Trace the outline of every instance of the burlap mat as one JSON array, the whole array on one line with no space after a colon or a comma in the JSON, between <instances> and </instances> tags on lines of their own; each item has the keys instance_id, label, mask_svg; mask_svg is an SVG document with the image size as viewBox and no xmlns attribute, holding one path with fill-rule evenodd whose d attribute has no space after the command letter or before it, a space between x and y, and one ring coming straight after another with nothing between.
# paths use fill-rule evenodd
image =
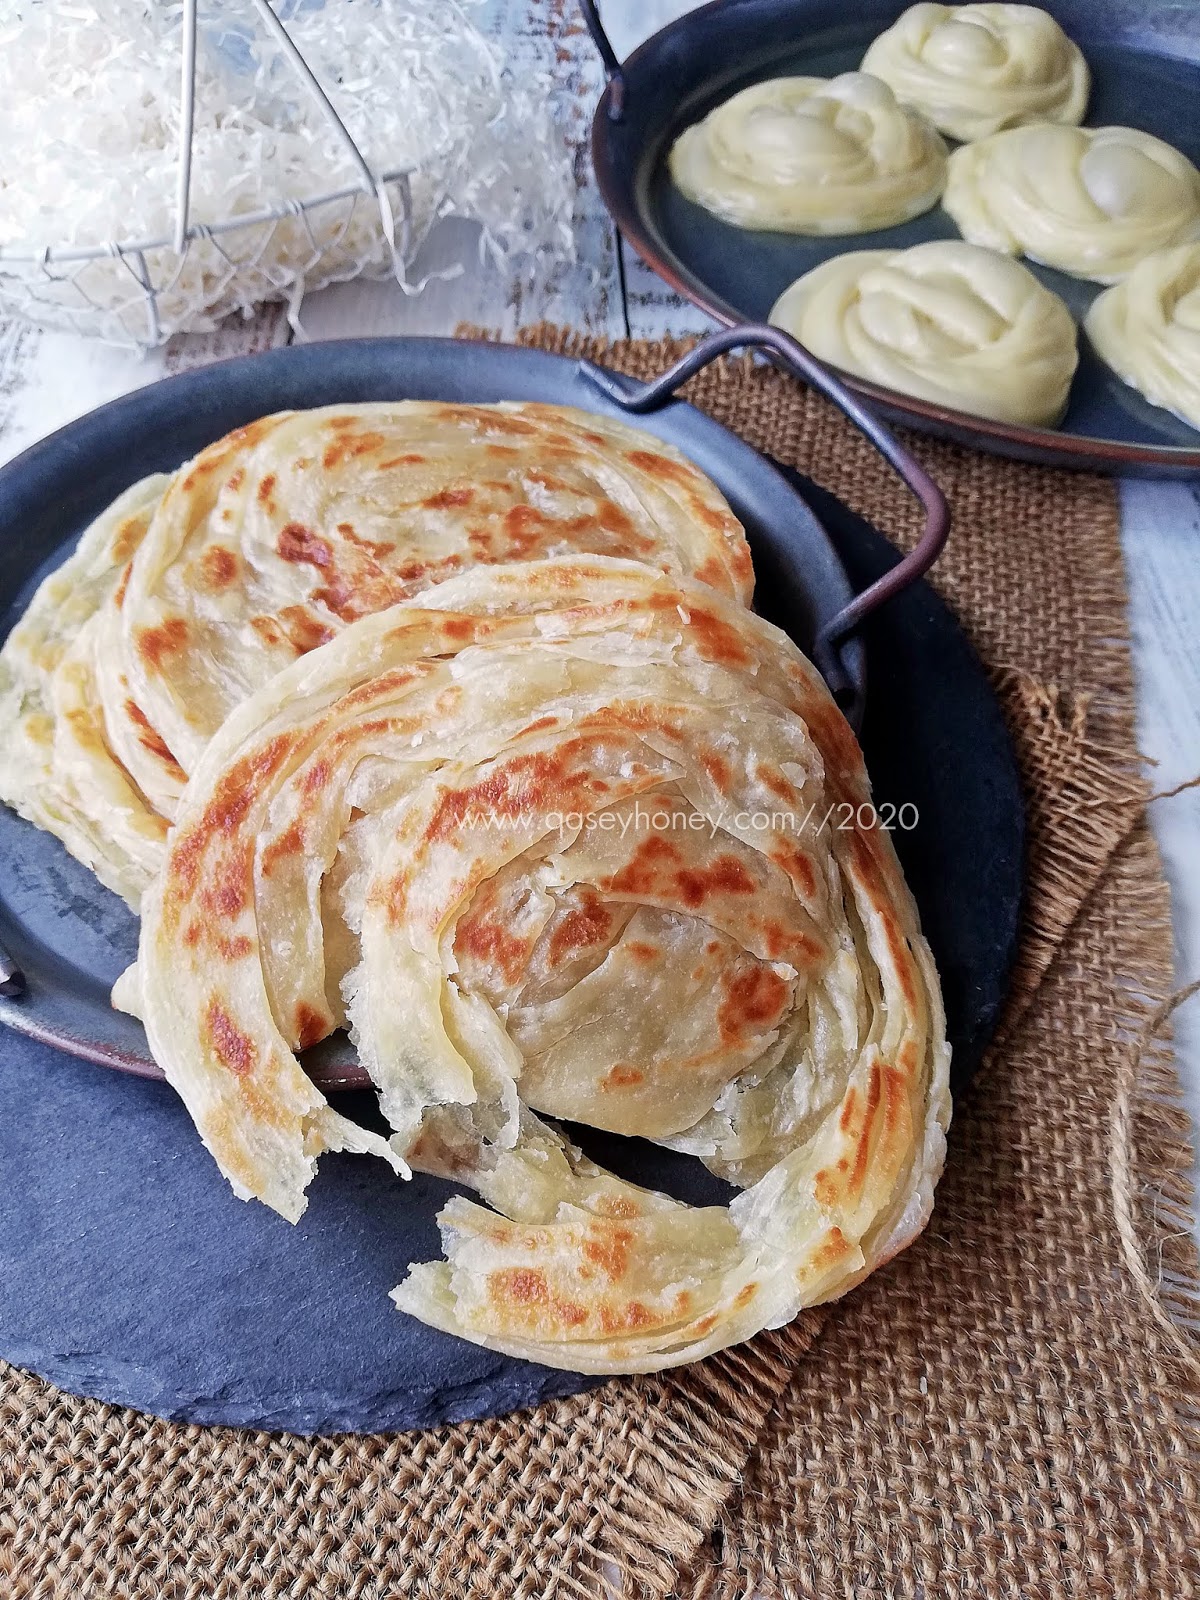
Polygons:
<instances>
[{"instance_id":1,"label":"burlap mat","mask_svg":"<svg viewBox=\"0 0 1200 1600\"><path fill-rule=\"evenodd\" d=\"M956 530L936 581L966 622L1004 697L1030 794L1030 888L1026 933L1005 1036L956 1119L937 1212L925 1239L842 1304L683 1373L618 1383L524 1416L410 1436L306 1439L179 1427L68 1396L13 1368L0 1381L0 1595L5 1600L111 1595L148 1600L602 1595L614 1578L627 1594L746 1595L1168 1595L1200 1586L1200 1522L1191 1416L1200 1377L1180 1322L1200 1290L1187 1222L1188 1133L1171 1060L1143 1031L1170 984L1170 931L1162 871L1147 833L1132 734L1132 692L1115 496L1102 480L1040 472L924 443L920 448L954 501ZM914 534L914 513L869 449L820 402L778 376L736 361L695 381L692 398L757 445L809 472L904 543ZM585 352L646 375L666 365L674 348L639 344ZM542 329L532 339L561 349L565 337Z\"/></svg>"}]
</instances>

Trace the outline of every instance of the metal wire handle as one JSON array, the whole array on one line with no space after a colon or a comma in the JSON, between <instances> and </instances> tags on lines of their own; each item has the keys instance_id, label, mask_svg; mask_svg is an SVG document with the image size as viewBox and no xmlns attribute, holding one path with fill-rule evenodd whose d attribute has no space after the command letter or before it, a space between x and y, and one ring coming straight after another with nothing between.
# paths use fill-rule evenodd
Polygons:
<instances>
[{"instance_id":1,"label":"metal wire handle","mask_svg":"<svg viewBox=\"0 0 1200 1600\"><path fill-rule=\"evenodd\" d=\"M359 172L363 193L381 197L385 227L390 218L380 179L374 172L282 21L266 0L251 0L267 31L275 39L286 58L333 128ZM174 249L181 254L189 236L190 191L196 84L196 53L199 0L184 0L181 85L180 151L179 155Z\"/></svg>"},{"instance_id":2,"label":"metal wire handle","mask_svg":"<svg viewBox=\"0 0 1200 1600\"><path fill-rule=\"evenodd\" d=\"M21 245L0 245L0 265L38 269L53 283L61 280L63 271L111 258L121 263L145 300L147 345L161 343L160 297L173 291L192 243L211 247L232 276L237 264L222 247L217 236L246 233L294 218L306 229L316 257L319 253L308 214L362 194L377 206L384 238L398 276L402 276L403 256L410 246L412 217L411 166L385 171L374 170L269 0L249 0L263 27L334 130L359 175L356 183L212 223L193 224L190 217L195 119L199 0L183 0L181 31L180 126L173 225L170 237L117 240L97 245L32 249ZM149 258L170 248L178 259L163 281L154 283ZM84 304L98 313L104 313L76 277L72 279ZM255 265L259 255L253 254L248 265ZM123 308L117 305L112 312L119 317Z\"/></svg>"},{"instance_id":3,"label":"metal wire handle","mask_svg":"<svg viewBox=\"0 0 1200 1600\"><path fill-rule=\"evenodd\" d=\"M626 85L621 62L615 51L601 20L595 0L579 0L584 20L590 35L601 57L609 84L608 115L611 121L620 122L624 117Z\"/></svg>"},{"instance_id":4,"label":"metal wire handle","mask_svg":"<svg viewBox=\"0 0 1200 1600\"><path fill-rule=\"evenodd\" d=\"M921 464L845 384L787 333L770 324L743 324L711 334L656 379L634 387L601 367L582 360L578 366L583 376L625 411L639 415L659 408L675 395L678 388L720 355L745 347L763 348L779 367L823 393L871 442L922 505L925 514L924 529L916 546L891 569L863 590L819 629L814 645L814 660L831 686L846 677L838 656L839 646L877 608L919 579L940 555L949 534L950 512L943 493Z\"/></svg>"}]
</instances>

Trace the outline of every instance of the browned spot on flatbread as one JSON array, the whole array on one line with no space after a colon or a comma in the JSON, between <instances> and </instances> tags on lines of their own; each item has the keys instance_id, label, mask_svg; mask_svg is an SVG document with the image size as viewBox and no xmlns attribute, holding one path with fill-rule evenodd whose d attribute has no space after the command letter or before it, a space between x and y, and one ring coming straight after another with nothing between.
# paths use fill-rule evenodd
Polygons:
<instances>
[{"instance_id":1,"label":"browned spot on flatbread","mask_svg":"<svg viewBox=\"0 0 1200 1600\"><path fill-rule=\"evenodd\" d=\"M671 458L651 451L636 449L626 454L626 460L640 472L653 479L691 488L696 483L697 473L695 469Z\"/></svg>"},{"instance_id":2,"label":"browned spot on flatbread","mask_svg":"<svg viewBox=\"0 0 1200 1600\"><path fill-rule=\"evenodd\" d=\"M533 1268L507 1268L491 1273L488 1279L489 1297L498 1302L519 1305L546 1305L550 1298L549 1285L544 1273Z\"/></svg>"},{"instance_id":3,"label":"browned spot on flatbread","mask_svg":"<svg viewBox=\"0 0 1200 1600\"><path fill-rule=\"evenodd\" d=\"M475 497L475 489L466 485L456 485L445 487L426 498L421 504L427 510L439 510L461 508L471 504Z\"/></svg>"},{"instance_id":4,"label":"browned spot on flatbread","mask_svg":"<svg viewBox=\"0 0 1200 1600\"><path fill-rule=\"evenodd\" d=\"M512 933L496 905L490 887L486 885L478 894L475 901L459 919L455 930L454 949L460 958L470 958L483 963L494 963L508 982L516 982L524 970L530 954L531 941Z\"/></svg>"},{"instance_id":5,"label":"browned spot on flatbread","mask_svg":"<svg viewBox=\"0 0 1200 1600\"><path fill-rule=\"evenodd\" d=\"M616 1063L600 1081L600 1087L603 1091L635 1087L645 1082L645 1072L627 1063Z\"/></svg>"},{"instance_id":6,"label":"browned spot on flatbread","mask_svg":"<svg viewBox=\"0 0 1200 1600\"><path fill-rule=\"evenodd\" d=\"M250 841L245 841L219 858L209 871L200 889L200 900L203 908L215 918L233 920L249 907L252 895L250 873L253 848Z\"/></svg>"},{"instance_id":7,"label":"browned spot on flatbread","mask_svg":"<svg viewBox=\"0 0 1200 1600\"><path fill-rule=\"evenodd\" d=\"M732 771L729 763L718 751L709 749L701 755L702 766L719 792L728 794L732 780Z\"/></svg>"},{"instance_id":8,"label":"browned spot on flatbread","mask_svg":"<svg viewBox=\"0 0 1200 1600\"><path fill-rule=\"evenodd\" d=\"M132 561L126 565L114 594L114 603L117 609L122 609L124 602L132 569Z\"/></svg>"},{"instance_id":9,"label":"browned spot on flatbread","mask_svg":"<svg viewBox=\"0 0 1200 1600\"><path fill-rule=\"evenodd\" d=\"M614 1334L627 1331L631 1332L648 1329L662 1322L661 1317L656 1317L641 1301L632 1300L618 1308L603 1306L600 1312L601 1326L605 1333Z\"/></svg>"},{"instance_id":10,"label":"browned spot on flatbread","mask_svg":"<svg viewBox=\"0 0 1200 1600\"><path fill-rule=\"evenodd\" d=\"M329 568L333 560L332 547L328 541L301 523L293 521L288 523L281 529L277 543L277 549L282 559L291 563L312 565L322 570Z\"/></svg>"},{"instance_id":11,"label":"browned spot on flatbread","mask_svg":"<svg viewBox=\"0 0 1200 1600\"><path fill-rule=\"evenodd\" d=\"M754 1036L776 1027L782 1019L790 1000L789 985L771 968L757 963L735 974L723 974L721 980L723 997L716 1016L722 1044L732 1047L742 1042L747 1035Z\"/></svg>"},{"instance_id":12,"label":"browned spot on flatbread","mask_svg":"<svg viewBox=\"0 0 1200 1600\"><path fill-rule=\"evenodd\" d=\"M827 954L826 947L818 938L796 930L777 918L766 916L752 916L749 920L750 926L760 929L768 957L773 960L783 960L800 969L825 961Z\"/></svg>"},{"instance_id":13,"label":"browned spot on flatbread","mask_svg":"<svg viewBox=\"0 0 1200 1600\"><path fill-rule=\"evenodd\" d=\"M258 1054L254 1041L238 1027L218 996L214 995L209 998L203 1017L203 1036L205 1044L220 1064L238 1076L245 1076L252 1072L257 1062Z\"/></svg>"},{"instance_id":14,"label":"browned spot on flatbread","mask_svg":"<svg viewBox=\"0 0 1200 1600\"><path fill-rule=\"evenodd\" d=\"M801 1284L823 1276L847 1256L852 1253L853 1247L837 1226L830 1228L828 1237L813 1253L810 1259L799 1268L798 1279Z\"/></svg>"},{"instance_id":15,"label":"browned spot on flatbread","mask_svg":"<svg viewBox=\"0 0 1200 1600\"><path fill-rule=\"evenodd\" d=\"M303 851L305 844L305 835L303 823L300 819L295 819L281 833L262 848L260 858L260 864L263 875L269 877L281 862L298 855Z\"/></svg>"},{"instance_id":16,"label":"browned spot on flatbread","mask_svg":"<svg viewBox=\"0 0 1200 1600\"><path fill-rule=\"evenodd\" d=\"M200 575L203 586L212 591L218 591L229 587L237 578L240 566L239 557L233 550L218 544L207 547L200 560Z\"/></svg>"},{"instance_id":17,"label":"browned spot on flatbread","mask_svg":"<svg viewBox=\"0 0 1200 1600\"><path fill-rule=\"evenodd\" d=\"M716 665L746 667L753 663L753 655L737 628L707 609L689 599L685 607L688 615L688 639L705 659Z\"/></svg>"},{"instance_id":18,"label":"browned spot on flatbread","mask_svg":"<svg viewBox=\"0 0 1200 1600\"><path fill-rule=\"evenodd\" d=\"M767 851L769 858L785 872L799 894L805 898L812 899L816 893L817 882L814 868L810 856L801 847L785 837L775 836Z\"/></svg>"},{"instance_id":19,"label":"browned spot on flatbread","mask_svg":"<svg viewBox=\"0 0 1200 1600\"><path fill-rule=\"evenodd\" d=\"M329 1033L329 1019L325 1015L302 1001L297 1004L295 1014L295 1034L297 1042L297 1049L304 1050L317 1043Z\"/></svg>"},{"instance_id":20,"label":"browned spot on flatbread","mask_svg":"<svg viewBox=\"0 0 1200 1600\"><path fill-rule=\"evenodd\" d=\"M358 534L351 523L343 521L337 524L337 532L355 546L368 552L377 559L382 559L392 554L395 548L395 543L391 541L372 541Z\"/></svg>"},{"instance_id":21,"label":"browned spot on flatbread","mask_svg":"<svg viewBox=\"0 0 1200 1600\"><path fill-rule=\"evenodd\" d=\"M281 733L237 762L222 776L208 805L196 822L175 835L167 866L167 906L178 906L199 888L202 867L212 846L223 839L231 839L248 815L256 796L277 773L292 749L292 736ZM249 871L250 861L238 858L239 869Z\"/></svg>"},{"instance_id":22,"label":"browned spot on flatbread","mask_svg":"<svg viewBox=\"0 0 1200 1600\"><path fill-rule=\"evenodd\" d=\"M142 515L123 519L117 530L112 542L111 551L114 565L129 561L141 542L144 535L146 524Z\"/></svg>"},{"instance_id":23,"label":"browned spot on flatbread","mask_svg":"<svg viewBox=\"0 0 1200 1600\"><path fill-rule=\"evenodd\" d=\"M625 942L624 948L633 959L639 963L648 965L657 962L661 957L662 952L659 947L648 942L634 939ZM713 952L720 947L714 942L712 946Z\"/></svg>"},{"instance_id":24,"label":"browned spot on flatbread","mask_svg":"<svg viewBox=\"0 0 1200 1600\"><path fill-rule=\"evenodd\" d=\"M583 949L606 943L610 939L615 919L613 913L600 899L588 896L582 905L569 911L555 927L549 942L548 959L551 966L556 967L569 955Z\"/></svg>"},{"instance_id":25,"label":"browned spot on flatbread","mask_svg":"<svg viewBox=\"0 0 1200 1600\"><path fill-rule=\"evenodd\" d=\"M732 592L725 566L716 556L709 556L695 569L694 576L696 580L713 588L728 593Z\"/></svg>"},{"instance_id":26,"label":"browned spot on flatbread","mask_svg":"<svg viewBox=\"0 0 1200 1600\"><path fill-rule=\"evenodd\" d=\"M333 470L346 462L383 449L387 443L386 437L381 433L369 430L355 436L348 426L340 430L334 442L325 449L322 459L323 466L328 470Z\"/></svg>"},{"instance_id":27,"label":"browned spot on flatbread","mask_svg":"<svg viewBox=\"0 0 1200 1600\"><path fill-rule=\"evenodd\" d=\"M588 773L584 757L591 743L576 737L554 750L514 756L495 768L488 776L460 789L448 789L442 792L423 835L426 843L434 843L455 833L467 816L488 814L516 821L520 816L589 809L602 781Z\"/></svg>"},{"instance_id":28,"label":"browned spot on flatbread","mask_svg":"<svg viewBox=\"0 0 1200 1600\"><path fill-rule=\"evenodd\" d=\"M183 769L170 750L166 743L134 700L128 697L125 702L125 710L128 717L138 728L138 741L148 752L154 756L173 777L183 780L187 777Z\"/></svg>"},{"instance_id":29,"label":"browned spot on flatbread","mask_svg":"<svg viewBox=\"0 0 1200 1600\"><path fill-rule=\"evenodd\" d=\"M679 862L682 858L678 847L667 839L653 835L639 844L632 857L624 866L604 880L602 887L608 892L633 896L646 895L661 888L669 879L669 874L663 870L665 865Z\"/></svg>"},{"instance_id":30,"label":"browned spot on flatbread","mask_svg":"<svg viewBox=\"0 0 1200 1600\"><path fill-rule=\"evenodd\" d=\"M779 769L766 762L761 762L756 765L755 774L758 781L772 794L782 800L791 800L795 798L795 788Z\"/></svg>"},{"instance_id":31,"label":"browned spot on flatbread","mask_svg":"<svg viewBox=\"0 0 1200 1600\"><path fill-rule=\"evenodd\" d=\"M582 1252L585 1258L605 1273L611 1281L617 1282L627 1274L635 1235L630 1228L621 1226L614 1222L604 1222L598 1221L590 1226L582 1244Z\"/></svg>"},{"instance_id":32,"label":"browned spot on flatbread","mask_svg":"<svg viewBox=\"0 0 1200 1600\"><path fill-rule=\"evenodd\" d=\"M264 615L250 617L250 625L268 647L274 647L284 643L285 635L274 618Z\"/></svg>"},{"instance_id":33,"label":"browned spot on flatbread","mask_svg":"<svg viewBox=\"0 0 1200 1600\"><path fill-rule=\"evenodd\" d=\"M735 855L723 854L706 867L682 868L677 871L675 878L681 900L690 909L699 909L712 898L724 894L741 896L754 894L756 886L754 879L744 865Z\"/></svg>"},{"instance_id":34,"label":"browned spot on flatbread","mask_svg":"<svg viewBox=\"0 0 1200 1600\"><path fill-rule=\"evenodd\" d=\"M184 618L176 616L167 619L159 625L138 629L136 636L136 644L139 654L147 666L155 671L160 671L166 657L180 652L186 647L189 636L188 624Z\"/></svg>"},{"instance_id":35,"label":"browned spot on flatbread","mask_svg":"<svg viewBox=\"0 0 1200 1600\"><path fill-rule=\"evenodd\" d=\"M332 639L336 630L302 604L280 608L279 619L294 650L300 655L307 653Z\"/></svg>"}]
</instances>

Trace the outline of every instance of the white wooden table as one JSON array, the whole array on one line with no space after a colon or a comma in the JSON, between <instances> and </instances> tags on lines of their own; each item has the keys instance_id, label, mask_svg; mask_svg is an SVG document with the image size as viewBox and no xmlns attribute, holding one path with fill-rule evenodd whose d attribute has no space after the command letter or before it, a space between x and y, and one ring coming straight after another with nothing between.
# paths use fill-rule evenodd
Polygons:
<instances>
[{"instance_id":1,"label":"white wooden table","mask_svg":"<svg viewBox=\"0 0 1200 1600\"><path fill-rule=\"evenodd\" d=\"M602 76L571 0L489 0L488 28L504 41L515 72L530 54L559 61L559 117L575 149L579 186L575 219L577 259L534 292L479 263L473 227L449 221L429 243L420 265L425 271L464 262L463 274L409 297L392 283L349 283L310 296L300 309L301 337L317 340L350 335L451 333L460 322L471 322L510 337L518 327L547 319L611 337L706 331L712 323L665 288L627 249L619 271L619 242L595 189L586 144L592 110L601 88ZM1122 485L1122 533L1127 560L1139 702L1139 738L1157 790L1168 790L1200 774L1200 487L1131 482ZM128 390L214 359L284 344L296 336L278 306L212 334L182 337L147 358L70 336L0 323L0 463L73 417ZM1174 896L1178 983L1200 978L1200 788L1154 804L1152 814ZM604 0L603 12L617 51L623 56L642 38L698 0ZM1176 1015L1176 1042L1193 1126L1200 1131L1200 1003L1197 998Z\"/></svg>"}]
</instances>

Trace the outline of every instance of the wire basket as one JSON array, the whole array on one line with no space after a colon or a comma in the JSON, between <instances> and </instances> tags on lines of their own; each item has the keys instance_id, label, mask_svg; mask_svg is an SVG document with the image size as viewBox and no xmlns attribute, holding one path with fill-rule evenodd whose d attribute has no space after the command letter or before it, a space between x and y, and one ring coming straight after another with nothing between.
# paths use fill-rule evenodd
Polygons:
<instances>
[{"instance_id":1,"label":"wire basket","mask_svg":"<svg viewBox=\"0 0 1200 1600\"><path fill-rule=\"evenodd\" d=\"M159 345L176 332L210 329L228 314L271 300L289 300L293 313L303 293L355 276L392 276L409 289L408 269L426 231L446 206L426 194L421 227L414 218L413 183L422 177L417 163L381 171L371 164L281 17L266 0L248 0L248 10L333 138L355 178L340 185L212 222L193 221L192 179L197 77L198 0L183 0L180 18L181 59L178 144L172 230L169 235L40 248L17 244L0 245L0 313L146 348Z\"/></svg>"}]
</instances>

